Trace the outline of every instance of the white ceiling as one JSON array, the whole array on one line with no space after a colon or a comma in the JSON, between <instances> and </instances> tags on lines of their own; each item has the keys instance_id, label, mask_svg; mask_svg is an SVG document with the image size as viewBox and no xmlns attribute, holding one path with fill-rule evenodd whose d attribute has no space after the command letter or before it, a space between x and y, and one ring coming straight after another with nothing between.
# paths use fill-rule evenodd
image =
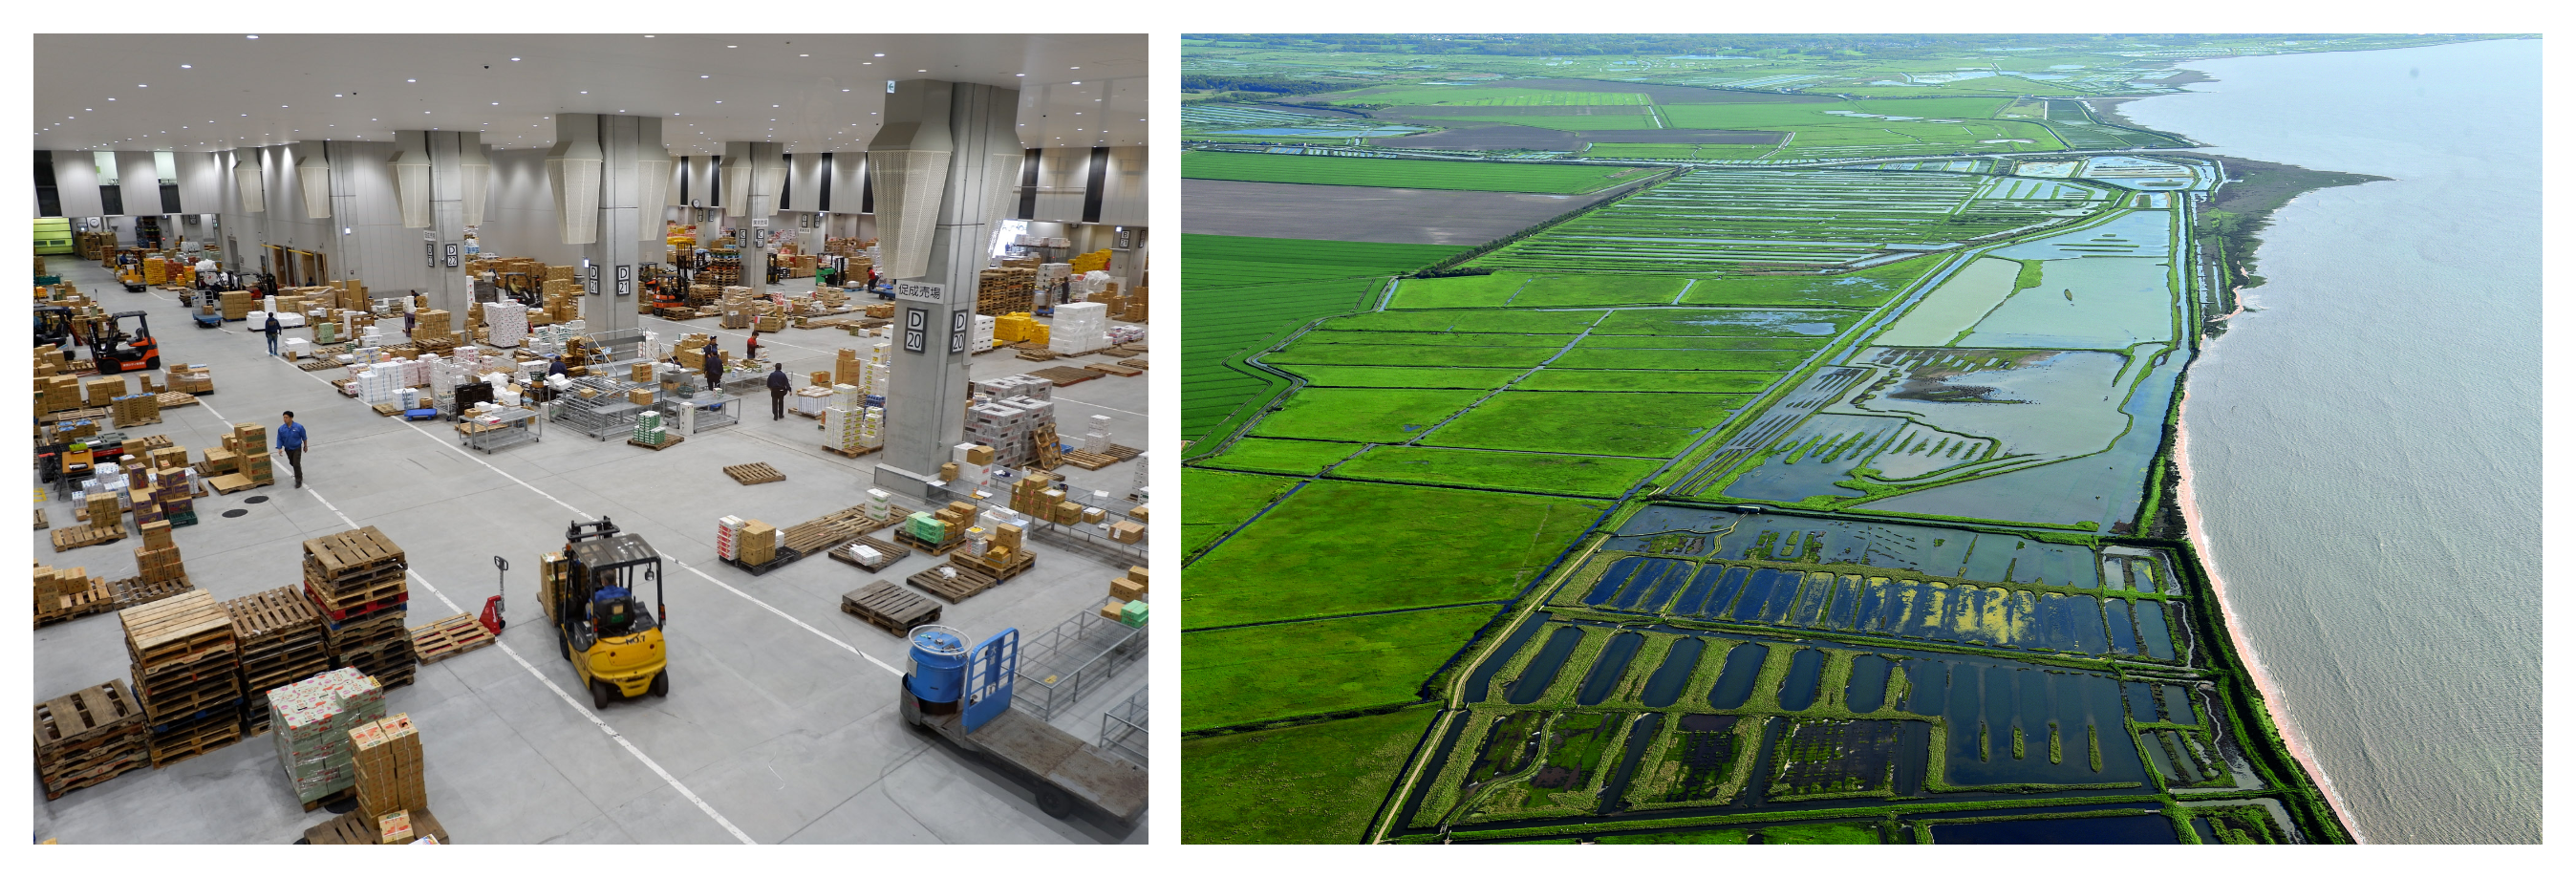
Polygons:
<instances>
[{"instance_id":1,"label":"white ceiling","mask_svg":"<svg viewBox=\"0 0 2576 878\"><path fill-rule=\"evenodd\" d=\"M235 34L34 36L35 150L212 150L326 139L388 141L393 130L475 130L495 148L542 148L552 145L554 112L660 114L667 146L676 154L722 154L725 141L778 141L791 153L864 149L875 130L888 79L931 78L1018 88L1024 146L1142 146L1147 137L1147 45L1143 35L398 35Z\"/></svg>"}]
</instances>

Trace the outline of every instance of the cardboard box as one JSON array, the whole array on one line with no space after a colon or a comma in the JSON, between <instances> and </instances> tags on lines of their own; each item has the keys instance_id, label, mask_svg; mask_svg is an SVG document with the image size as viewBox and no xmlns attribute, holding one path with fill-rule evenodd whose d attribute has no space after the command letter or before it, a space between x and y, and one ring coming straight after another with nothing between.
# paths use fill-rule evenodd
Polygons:
<instances>
[{"instance_id":1,"label":"cardboard box","mask_svg":"<svg viewBox=\"0 0 2576 878\"><path fill-rule=\"evenodd\" d=\"M641 405L651 405L654 401L655 391L650 388L631 388L628 392L628 399L630 403Z\"/></svg>"},{"instance_id":2,"label":"cardboard box","mask_svg":"<svg viewBox=\"0 0 2576 878\"><path fill-rule=\"evenodd\" d=\"M1124 616L1124 602L1117 600L1112 600L1105 603L1098 613L1104 618L1122 621Z\"/></svg>"},{"instance_id":3,"label":"cardboard box","mask_svg":"<svg viewBox=\"0 0 2576 878\"><path fill-rule=\"evenodd\" d=\"M170 527L166 522L156 522L139 527L145 550L172 549L175 545L172 539ZM146 578L146 581L159 581Z\"/></svg>"},{"instance_id":4,"label":"cardboard box","mask_svg":"<svg viewBox=\"0 0 2576 878\"><path fill-rule=\"evenodd\" d=\"M1148 522L1148 506L1140 505L1130 510L1128 517L1139 523L1144 523Z\"/></svg>"},{"instance_id":5,"label":"cardboard box","mask_svg":"<svg viewBox=\"0 0 2576 878\"><path fill-rule=\"evenodd\" d=\"M959 473L959 465L954 462L943 462L940 466L939 475L940 481L951 482L957 480Z\"/></svg>"},{"instance_id":6,"label":"cardboard box","mask_svg":"<svg viewBox=\"0 0 2576 878\"><path fill-rule=\"evenodd\" d=\"M126 395L128 391L127 383L121 375L113 377L93 377L82 383L84 389L86 405L93 407L108 407L116 397Z\"/></svg>"},{"instance_id":7,"label":"cardboard box","mask_svg":"<svg viewBox=\"0 0 2576 878\"><path fill-rule=\"evenodd\" d=\"M1052 508L1055 514L1051 520L1061 524L1071 524L1080 522L1083 509L1080 505L1071 501L1062 501L1055 504Z\"/></svg>"},{"instance_id":8,"label":"cardboard box","mask_svg":"<svg viewBox=\"0 0 2576 878\"><path fill-rule=\"evenodd\" d=\"M1134 601L1144 599L1147 592L1145 586L1120 577L1112 581L1110 585L1110 596L1120 601Z\"/></svg>"},{"instance_id":9,"label":"cardboard box","mask_svg":"<svg viewBox=\"0 0 2576 878\"><path fill-rule=\"evenodd\" d=\"M1105 511L1096 507L1085 507L1081 509L1080 515L1082 523L1102 523L1105 519Z\"/></svg>"},{"instance_id":10,"label":"cardboard box","mask_svg":"<svg viewBox=\"0 0 2576 878\"><path fill-rule=\"evenodd\" d=\"M1133 522L1119 522L1111 526L1110 536L1113 541L1123 544L1135 544L1141 542L1145 534L1145 528Z\"/></svg>"},{"instance_id":11,"label":"cardboard box","mask_svg":"<svg viewBox=\"0 0 2576 878\"><path fill-rule=\"evenodd\" d=\"M994 462L995 450L992 446L977 445L967 450L967 463L980 466L989 466Z\"/></svg>"},{"instance_id":12,"label":"cardboard box","mask_svg":"<svg viewBox=\"0 0 2576 878\"><path fill-rule=\"evenodd\" d=\"M630 380L634 382L645 383L653 381L653 363L637 363L632 366Z\"/></svg>"},{"instance_id":13,"label":"cardboard box","mask_svg":"<svg viewBox=\"0 0 2576 878\"><path fill-rule=\"evenodd\" d=\"M738 557L745 564L756 566L768 563L776 558L777 529L773 526L757 520L750 520L741 532L742 545L738 549Z\"/></svg>"}]
</instances>

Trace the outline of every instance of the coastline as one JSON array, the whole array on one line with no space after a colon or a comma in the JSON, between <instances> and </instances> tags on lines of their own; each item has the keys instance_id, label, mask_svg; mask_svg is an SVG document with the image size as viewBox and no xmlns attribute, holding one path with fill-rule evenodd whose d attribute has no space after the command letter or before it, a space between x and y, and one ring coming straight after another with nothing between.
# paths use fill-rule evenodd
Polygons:
<instances>
[{"instance_id":1,"label":"coastline","mask_svg":"<svg viewBox=\"0 0 2576 878\"><path fill-rule=\"evenodd\" d=\"M2233 646L2263 698L2262 710L2270 719L2285 747L2321 790L2339 822L2357 843L2369 844L2331 778L2313 756L2305 738L2282 705L2286 703L2262 661L2260 653L2238 624L2239 615L2229 601L2226 583L2209 548L2213 544L2196 503L2196 491L2189 451L2188 411L2190 403L2189 375L2186 369L2181 397L2175 412L2172 463L2177 473L2178 488L2172 500L2185 524L2185 538L2197 546L2201 572L2220 601L2220 616Z\"/></svg>"}]
</instances>

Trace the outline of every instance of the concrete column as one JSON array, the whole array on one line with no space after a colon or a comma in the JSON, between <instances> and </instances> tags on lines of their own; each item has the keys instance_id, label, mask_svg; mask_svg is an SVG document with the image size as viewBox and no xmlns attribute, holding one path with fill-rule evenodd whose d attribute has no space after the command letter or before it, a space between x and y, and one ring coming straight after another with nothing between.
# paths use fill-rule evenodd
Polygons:
<instances>
[{"instance_id":1,"label":"concrete column","mask_svg":"<svg viewBox=\"0 0 2576 878\"><path fill-rule=\"evenodd\" d=\"M464 218L463 148L456 132L438 131L396 131L399 147L408 151L416 139L430 160L429 187L430 224L427 230L435 266L429 272L430 282L420 290L431 308L449 311L452 321L461 321L471 302L470 287L463 265L462 249ZM449 246L458 247L459 267L449 268L444 257Z\"/></svg>"},{"instance_id":2,"label":"concrete column","mask_svg":"<svg viewBox=\"0 0 2576 878\"><path fill-rule=\"evenodd\" d=\"M735 228L748 230L743 237L755 241L761 239L777 219L779 200L787 169L782 155L783 147L773 142L727 142L721 168L723 205ZM758 246L742 248L742 285L754 291L755 295L767 295L770 289L765 276L770 251Z\"/></svg>"},{"instance_id":3,"label":"concrete column","mask_svg":"<svg viewBox=\"0 0 2576 878\"><path fill-rule=\"evenodd\" d=\"M961 319L970 335L978 277L986 264L992 229L1017 178L1021 146L1015 127L1018 92L997 87L930 80L900 81L886 102L886 122L870 148L870 166L879 212L881 245L905 240L904 229L930 222L926 270L900 280L941 284L940 293L898 299L892 387L887 397L887 444L875 477L878 486L919 498L963 436L964 408L969 395L968 354L950 343ZM906 331L916 310L925 319L917 353ZM908 253L887 253L888 270L912 261ZM935 201L923 197L926 186L938 189Z\"/></svg>"},{"instance_id":4,"label":"concrete column","mask_svg":"<svg viewBox=\"0 0 2576 878\"><path fill-rule=\"evenodd\" d=\"M661 262L659 246L647 251L642 243L648 227L659 230L659 188L646 185L643 174L657 172L667 177L668 168L663 150L660 118L622 114L594 116L597 143L603 159L598 204L599 216L595 241L583 247L583 256L597 267L601 289L585 297L584 320L592 331L609 331L634 328L638 323L635 280L644 264ZM619 272L626 272L628 295L620 296ZM649 207L642 202L649 196L656 202Z\"/></svg>"}]
</instances>

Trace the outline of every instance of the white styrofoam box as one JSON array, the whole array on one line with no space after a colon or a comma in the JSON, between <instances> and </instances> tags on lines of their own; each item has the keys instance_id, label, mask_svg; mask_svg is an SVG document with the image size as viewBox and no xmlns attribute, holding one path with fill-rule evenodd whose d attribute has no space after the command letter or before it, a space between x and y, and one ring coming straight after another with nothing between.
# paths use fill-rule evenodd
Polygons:
<instances>
[{"instance_id":1,"label":"white styrofoam box","mask_svg":"<svg viewBox=\"0 0 2576 878\"><path fill-rule=\"evenodd\" d=\"M263 310L246 312L246 325L254 332L263 332L268 311Z\"/></svg>"}]
</instances>

